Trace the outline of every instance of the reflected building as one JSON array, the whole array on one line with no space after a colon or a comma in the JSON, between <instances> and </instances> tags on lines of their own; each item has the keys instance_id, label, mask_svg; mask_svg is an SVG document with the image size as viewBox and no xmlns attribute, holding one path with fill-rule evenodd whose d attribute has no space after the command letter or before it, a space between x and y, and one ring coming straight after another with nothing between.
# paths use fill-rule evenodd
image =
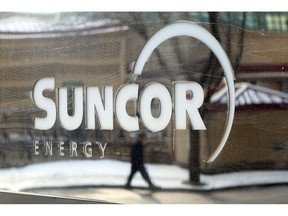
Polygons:
<instances>
[{"instance_id":1,"label":"reflected building","mask_svg":"<svg viewBox=\"0 0 288 216\"><path fill-rule=\"evenodd\" d=\"M126 80L126 39L125 32L129 29L118 20L104 19L95 21L87 20L85 16L67 15L63 16L59 14L52 17L32 16L13 16L0 20L0 40L1 58L0 62L1 74L1 148L7 159L12 157L17 159L8 161L9 165L4 162L1 166L22 166L33 159L45 160L45 156L33 158L32 140L49 140L54 142L71 140L78 141L85 138L95 142L95 135L111 143L111 133L98 134L94 131L85 131L84 120L79 129L67 132L60 127L59 118L51 130L43 131L34 129L34 118L47 115L44 111L37 108L33 102L32 93L34 84L39 80L46 77L55 77L55 91L43 93L56 102L58 97L56 89L62 87L68 87L68 114L73 115L73 95L72 88L76 87L99 86L110 85L114 86L114 93Z\"/></svg>"}]
</instances>

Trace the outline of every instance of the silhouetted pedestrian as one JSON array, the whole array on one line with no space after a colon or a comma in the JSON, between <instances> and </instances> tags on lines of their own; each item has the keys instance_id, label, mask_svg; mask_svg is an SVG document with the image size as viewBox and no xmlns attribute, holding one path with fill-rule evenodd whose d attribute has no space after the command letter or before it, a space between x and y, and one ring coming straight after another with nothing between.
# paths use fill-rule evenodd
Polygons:
<instances>
[{"instance_id":1,"label":"silhouetted pedestrian","mask_svg":"<svg viewBox=\"0 0 288 216\"><path fill-rule=\"evenodd\" d=\"M154 186L148 174L144 165L144 157L143 146L145 142L146 138L146 134L142 133L140 133L136 142L132 144L131 155L131 171L126 184L125 187L127 188L131 188L131 183L133 176L137 173L135 172L140 171L141 174L144 179L148 184L150 188L151 189L155 190L157 187Z\"/></svg>"}]
</instances>

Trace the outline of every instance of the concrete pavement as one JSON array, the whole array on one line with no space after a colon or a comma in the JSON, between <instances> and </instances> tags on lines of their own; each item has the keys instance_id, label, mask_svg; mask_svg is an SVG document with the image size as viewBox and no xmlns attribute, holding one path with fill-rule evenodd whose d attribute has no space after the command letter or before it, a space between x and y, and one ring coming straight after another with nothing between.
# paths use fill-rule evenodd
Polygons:
<instances>
[{"instance_id":1,"label":"concrete pavement","mask_svg":"<svg viewBox=\"0 0 288 216\"><path fill-rule=\"evenodd\" d=\"M273 186L255 186L222 190L202 191L181 191L173 190L175 191L167 190L151 191L144 188L139 188L128 190L123 188L91 187L65 188L43 189L35 189L27 191L30 193L42 194L54 196L67 197L66 203L77 203L74 199L79 200L78 203L115 203L138 204L288 204L288 185L275 185ZM49 201L46 197L45 202L65 203L65 200L54 199ZM38 198L34 202L38 202L42 200ZM30 198L32 204L34 200Z\"/></svg>"}]
</instances>

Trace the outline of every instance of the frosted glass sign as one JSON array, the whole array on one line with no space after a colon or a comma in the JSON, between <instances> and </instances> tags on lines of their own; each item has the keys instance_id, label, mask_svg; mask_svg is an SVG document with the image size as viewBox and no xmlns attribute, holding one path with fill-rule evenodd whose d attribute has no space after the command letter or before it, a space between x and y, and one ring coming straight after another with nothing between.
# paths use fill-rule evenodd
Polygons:
<instances>
[{"instance_id":1,"label":"frosted glass sign","mask_svg":"<svg viewBox=\"0 0 288 216\"><path fill-rule=\"evenodd\" d=\"M288 61L287 12L93 12L33 13L0 12L0 86L0 177L0 202L5 202L6 193L16 192L13 196L23 196L23 192L38 196L30 202L39 202L48 195L60 197L69 202L83 202L83 198L95 202L156 203L259 203L286 202L287 167L287 93ZM261 193L275 193L280 198L264 200L263 196L257 196ZM250 196L250 188L264 185L270 186L264 190L260 187ZM236 188L243 188L243 195L237 193ZM201 201L194 198L196 191L201 197ZM149 194L149 198L140 194Z\"/></svg>"}]
</instances>

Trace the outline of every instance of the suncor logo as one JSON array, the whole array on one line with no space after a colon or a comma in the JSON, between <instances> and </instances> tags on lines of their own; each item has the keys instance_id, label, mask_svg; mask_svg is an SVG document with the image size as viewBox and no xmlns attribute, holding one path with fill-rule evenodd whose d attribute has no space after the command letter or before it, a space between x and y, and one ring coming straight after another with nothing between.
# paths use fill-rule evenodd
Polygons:
<instances>
[{"instance_id":1,"label":"suncor logo","mask_svg":"<svg viewBox=\"0 0 288 216\"><path fill-rule=\"evenodd\" d=\"M35 117L34 128L40 130L46 130L51 129L54 125L58 114L61 127L69 131L77 129L81 124L85 115L85 128L89 130L96 128L96 117L101 130L113 130L114 120L114 115L120 127L127 131L135 131L139 130L139 117L129 115L126 109L128 101L136 101L135 105L141 117L142 122L147 129L153 132L160 131L167 127L171 119L172 113L174 110L175 120L174 130L186 129L187 125L186 119L188 115L189 122L193 130L207 130L198 109L202 106L204 99L204 91L200 84L192 81L180 81L174 82L172 96L163 84L156 82L149 83L139 94L140 87L136 78L134 83L129 83L120 87L115 95L113 95L113 86L102 86L102 96L98 86L88 87L76 87L73 89L74 95L74 111L73 115L68 115L68 108L67 99L68 89L65 87L55 89L55 78L51 77L46 77L36 81L33 91L33 100L36 106L48 114L44 117ZM218 147L212 155L206 160L209 162L213 161L219 154L223 148L227 140L231 130L233 122L235 109L235 94L233 72L229 59L219 43L206 29L194 23L186 21L178 21L170 24L157 31L146 43L142 49L135 63L132 76L136 77L140 76L147 61L155 48L168 39L179 36L189 36L199 40L205 44L216 56L224 71L228 88L229 98L229 104L226 128L223 136ZM153 116L151 109L151 103L154 98L158 99L160 106L160 113L158 117ZM58 101L54 101L50 98L44 96L42 91L54 91L57 95ZM192 92L193 98L186 98L187 92Z\"/></svg>"}]
</instances>

